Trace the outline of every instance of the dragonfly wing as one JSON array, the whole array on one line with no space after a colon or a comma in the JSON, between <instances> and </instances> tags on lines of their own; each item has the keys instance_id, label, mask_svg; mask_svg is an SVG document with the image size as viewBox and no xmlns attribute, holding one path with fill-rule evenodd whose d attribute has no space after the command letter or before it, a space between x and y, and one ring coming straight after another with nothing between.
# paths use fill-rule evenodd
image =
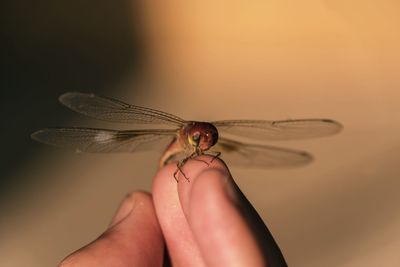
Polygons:
<instances>
[{"instance_id":1,"label":"dragonfly wing","mask_svg":"<svg viewBox=\"0 0 400 267\"><path fill-rule=\"evenodd\" d=\"M226 134L267 141L276 140L294 140L312 138L332 135L338 133L342 128L341 124L335 121L328 119L300 119L298 120L286 120L274 121L252 120L229 120L212 122L218 130L220 134Z\"/></svg>"},{"instance_id":2,"label":"dragonfly wing","mask_svg":"<svg viewBox=\"0 0 400 267\"><path fill-rule=\"evenodd\" d=\"M148 108L128 104L118 100L106 97L102 97L92 94L88 94L76 92L69 92L60 96L59 99L62 104L77 112L97 119L114 122L145 124L166 124L174 126L182 126L186 121L174 115L164 112Z\"/></svg>"},{"instance_id":3,"label":"dragonfly wing","mask_svg":"<svg viewBox=\"0 0 400 267\"><path fill-rule=\"evenodd\" d=\"M297 150L287 149L271 146L250 144L246 144L225 138L221 138L214 147L213 150L221 153L221 158L230 164L243 167L260 168L294 167L306 164L312 161L312 156L306 152Z\"/></svg>"},{"instance_id":4,"label":"dragonfly wing","mask_svg":"<svg viewBox=\"0 0 400 267\"><path fill-rule=\"evenodd\" d=\"M83 128L49 128L47 129L40 130L32 134L32 138L43 143L58 147L69 148L79 152L101 153L120 152L133 152L152 149L155 148L161 148L165 149L165 145L171 142L176 133L176 130L143 130L119 131L103 129Z\"/></svg>"}]
</instances>

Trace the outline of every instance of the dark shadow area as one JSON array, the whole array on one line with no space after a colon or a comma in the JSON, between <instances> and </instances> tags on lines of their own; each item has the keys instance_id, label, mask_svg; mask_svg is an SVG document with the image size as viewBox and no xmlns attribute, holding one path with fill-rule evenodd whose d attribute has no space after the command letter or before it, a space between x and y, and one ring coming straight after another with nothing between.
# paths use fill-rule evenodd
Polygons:
<instances>
[{"instance_id":1,"label":"dark shadow area","mask_svg":"<svg viewBox=\"0 0 400 267\"><path fill-rule=\"evenodd\" d=\"M30 139L30 134L37 129L50 126L60 125L73 114L65 110L58 102L58 96L67 91L80 91L101 93L107 88L109 89L125 75L137 75L142 71L145 53L141 31L140 7L137 2L128 0L112 2L103 0L69 1L64 0L58 1L43 0L39 1L9 1L0 3L0 35L1 39L0 50L0 81L1 99L0 108L2 120L1 129L2 142L0 172L0 196L13 191L12 188L26 182L12 179L10 174L19 168L23 162L34 156L34 152L41 146Z\"/></svg>"}]
</instances>

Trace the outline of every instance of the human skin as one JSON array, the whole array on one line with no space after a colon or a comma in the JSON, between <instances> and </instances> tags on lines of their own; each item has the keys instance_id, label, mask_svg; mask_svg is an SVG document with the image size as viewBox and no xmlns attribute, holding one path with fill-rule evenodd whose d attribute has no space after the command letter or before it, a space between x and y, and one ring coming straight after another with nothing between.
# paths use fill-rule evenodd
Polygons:
<instances>
[{"instance_id":1,"label":"human skin","mask_svg":"<svg viewBox=\"0 0 400 267\"><path fill-rule=\"evenodd\" d=\"M141 192L131 193L125 198L107 230L96 240L65 258L60 265L64 267L77 266L164 266L168 261L173 266L286 266L285 261L275 241L260 217L234 182L226 165L219 159L204 155L188 161L184 166L183 170L190 181L186 181L182 176L177 184L172 174L176 171L176 164L170 164L160 169L154 178L152 194ZM166 250L169 256L164 256ZM203 161L210 162L209 166Z\"/></svg>"}]
</instances>

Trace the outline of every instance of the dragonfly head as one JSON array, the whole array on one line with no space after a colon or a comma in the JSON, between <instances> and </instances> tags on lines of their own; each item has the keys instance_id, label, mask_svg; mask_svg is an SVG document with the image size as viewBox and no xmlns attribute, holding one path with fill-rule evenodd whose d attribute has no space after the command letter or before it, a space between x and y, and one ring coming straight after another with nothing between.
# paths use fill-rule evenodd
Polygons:
<instances>
[{"instance_id":1,"label":"dragonfly head","mask_svg":"<svg viewBox=\"0 0 400 267\"><path fill-rule=\"evenodd\" d=\"M210 124L211 123L199 122L194 122L190 127L188 133L188 141L190 145L201 150L201 151L205 151L207 150L216 144L218 140L218 132L214 125Z\"/></svg>"}]
</instances>

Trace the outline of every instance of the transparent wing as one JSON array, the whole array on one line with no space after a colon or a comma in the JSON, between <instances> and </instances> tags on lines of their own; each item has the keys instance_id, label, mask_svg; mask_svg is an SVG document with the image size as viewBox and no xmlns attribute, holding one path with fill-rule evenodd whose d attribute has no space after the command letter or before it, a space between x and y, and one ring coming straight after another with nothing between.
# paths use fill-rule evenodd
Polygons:
<instances>
[{"instance_id":1,"label":"transparent wing","mask_svg":"<svg viewBox=\"0 0 400 267\"><path fill-rule=\"evenodd\" d=\"M160 111L152 109L128 104L118 100L110 98L97 96L93 94L88 94L76 92L68 92L59 97L60 102L72 110L77 112L97 119L114 122L116 122L146 124L166 124L176 126L180 126L184 124L184 120L176 116Z\"/></svg>"},{"instance_id":2,"label":"transparent wing","mask_svg":"<svg viewBox=\"0 0 400 267\"><path fill-rule=\"evenodd\" d=\"M263 145L247 144L224 138L221 138L214 147L213 150L221 152L221 158L226 161L228 165L232 164L237 166L255 168L269 168L288 167L292 167L306 164L312 161L312 156L306 152L297 150L286 149L277 147Z\"/></svg>"},{"instance_id":3,"label":"transparent wing","mask_svg":"<svg viewBox=\"0 0 400 267\"><path fill-rule=\"evenodd\" d=\"M212 122L217 128L220 134L227 134L260 140L289 140L304 139L332 135L339 132L342 128L341 124L335 121L328 119L300 119L298 120L265 121L261 120L229 120Z\"/></svg>"},{"instance_id":4,"label":"transparent wing","mask_svg":"<svg viewBox=\"0 0 400 267\"><path fill-rule=\"evenodd\" d=\"M69 148L79 152L101 153L120 152L133 152L137 151L161 148L165 149L165 145L171 142L176 133L176 130L143 130L119 131L104 129L80 128L50 128L46 129L40 130L32 134L32 138L40 142L58 147Z\"/></svg>"}]
</instances>

